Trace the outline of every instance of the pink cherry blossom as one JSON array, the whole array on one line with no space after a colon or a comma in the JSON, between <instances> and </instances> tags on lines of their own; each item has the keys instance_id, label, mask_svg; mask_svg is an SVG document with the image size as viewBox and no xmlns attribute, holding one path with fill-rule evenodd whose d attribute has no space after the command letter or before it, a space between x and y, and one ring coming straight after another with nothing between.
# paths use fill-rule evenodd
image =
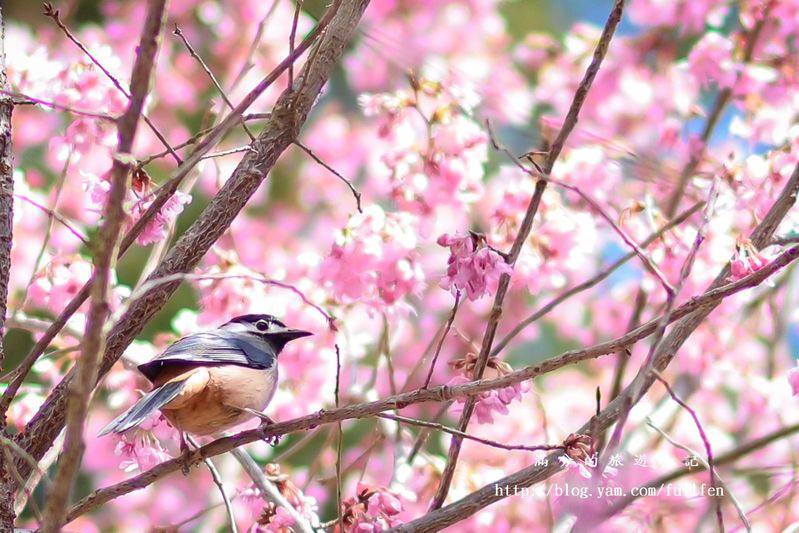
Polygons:
<instances>
[{"instance_id":1,"label":"pink cherry blossom","mask_svg":"<svg viewBox=\"0 0 799 533\"><path fill-rule=\"evenodd\" d=\"M163 206L144 227L137 239L137 243L144 246L163 240L166 236L166 230L173 222L183 210L185 205L191 202L192 196L180 191L176 191L174 195L169 198ZM152 201L140 200L133 205L132 212L132 219L130 222L130 226L146 212Z\"/></svg>"},{"instance_id":2,"label":"pink cherry blossom","mask_svg":"<svg viewBox=\"0 0 799 533\"><path fill-rule=\"evenodd\" d=\"M747 239L742 239L736 246L735 254L730 262L731 275L730 279L736 281L745 277L759 270L768 264L768 260L757 250L753 246L751 242Z\"/></svg>"},{"instance_id":3,"label":"pink cherry blossom","mask_svg":"<svg viewBox=\"0 0 799 533\"><path fill-rule=\"evenodd\" d=\"M733 44L730 40L717 33L711 33L706 34L694 47L688 56L689 70L701 84L716 83L719 87L727 88L732 86L736 78L736 65L732 58Z\"/></svg>"},{"instance_id":4,"label":"pink cherry blossom","mask_svg":"<svg viewBox=\"0 0 799 533\"><path fill-rule=\"evenodd\" d=\"M799 366L789 369L787 378L790 385L791 385L792 391L795 396L799 395Z\"/></svg>"},{"instance_id":5,"label":"pink cherry blossom","mask_svg":"<svg viewBox=\"0 0 799 533\"><path fill-rule=\"evenodd\" d=\"M451 248L446 275L441 282L441 287L454 293L464 291L468 299L475 300L487 294L493 294L496 290L501 274L512 274L512 269L499 254L487 246L483 237L471 234L463 236L444 234L436 240L440 246Z\"/></svg>"}]
</instances>

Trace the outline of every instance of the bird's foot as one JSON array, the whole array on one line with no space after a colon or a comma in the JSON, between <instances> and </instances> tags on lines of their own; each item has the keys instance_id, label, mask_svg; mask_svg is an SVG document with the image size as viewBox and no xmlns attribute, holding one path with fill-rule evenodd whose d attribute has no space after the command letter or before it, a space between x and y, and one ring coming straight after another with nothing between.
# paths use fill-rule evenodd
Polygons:
<instances>
[{"instance_id":1,"label":"bird's foot","mask_svg":"<svg viewBox=\"0 0 799 533\"><path fill-rule=\"evenodd\" d=\"M271 446L275 447L279 445L282 436L276 435L271 436L265 436L262 440ZM259 429L262 431L266 430L272 424L268 422L265 422L260 425Z\"/></svg>"},{"instance_id":2,"label":"bird's foot","mask_svg":"<svg viewBox=\"0 0 799 533\"><path fill-rule=\"evenodd\" d=\"M263 412L249 408L238 408L242 411L259 418L262 422L259 428L262 432L271 425L276 423L273 419ZM262 440L271 446L274 447L278 445L280 441L280 436L274 436L264 437Z\"/></svg>"},{"instance_id":3,"label":"bird's foot","mask_svg":"<svg viewBox=\"0 0 799 533\"><path fill-rule=\"evenodd\" d=\"M180 451L181 453L178 459L181 464L181 470L184 476L188 476L190 472L190 464L189 457L191 450L187 442L186 437L183 432L180 432Z\"/></svg>"},{"instance_id":4,"label":"bird's foot","mask_svg":"<svg viewBox=\"0 0 799 533\"><path fill-rule=\"evenodd\" d=\"M184 476L188 476L190 472L191 464L189 458L190 450L186 450L179 455L179 460L181 464L181 471Z\"/></svg>"}]
</instances>

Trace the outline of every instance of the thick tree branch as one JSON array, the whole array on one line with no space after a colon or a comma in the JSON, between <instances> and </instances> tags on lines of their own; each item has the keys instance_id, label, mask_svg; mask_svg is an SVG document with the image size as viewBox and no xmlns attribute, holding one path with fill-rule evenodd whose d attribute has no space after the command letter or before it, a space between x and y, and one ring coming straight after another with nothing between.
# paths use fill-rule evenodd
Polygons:
<instances>
[{"instance_id":1,"label":"thick tree branch","mask_svg":"<svg viewBox=\"0 0 799 533\"><path fill-rule=\"evenodd\" d=\"M72 486L79 470L85 446L83 435L89 401L97 379L100 360L105 344L104 326L110 314L109 300L119 239L126 216L124 205L134 160L131 152L144 102L149 90L160 40L166 17L167 0L150 0L131 78L129 105L118 122L118 146L110 174L111 183L95 245L93 280L90 305L84 334L81 344L81 353L76 365L76 377L70 385L67 394L66 432L64 450L58 463L58 471L48 496L41 530L46 533L59 531L63 523Z\"/></svg>"},{"instance_id":2,"label":"thick tree branch","mask_svg":"<svg viewBox=\"0 0 799 533\"><path fill-rule=\"evenodd\" d=\"M285 91L279 98L263 130L253 145L255 152L246 154L231 176L195 222L180 238L148 279L155 279L192 270L216 241L226 230L273 167L281 153L294 141L321 89L329 77L351 38L369 0L341 0L330 8L326 17L330 22L320 40L313 62L306 63L296 81L303 88ZM180 283L176 281L153 289L132 305L110 332L100 371L100 377L108 372L148 321L166 302ZM63 426L66 389L74 378L74 369L53 390L17 441L35 457L40 457L49 447Z\"/></svg>"},{"instance_id":3,"label":"thick tree branch","mask_svg":"<svg viewBox=\"0 0 799 533\"><path fill-rule=\"evenodd\" d=\"M622 15L624 0L616 0L595 50L591 61L576 91L562 126L548 153L542 172L547 175L551 173L552 169L570 134L576 125L580 111L608 49L611 40ZM472 378L480 380L487 365L502 312L503 305L510 281L510 275L503 274L500 280ZM510 267L514 265L528 236L543 193L546 187L546 180L538 181L517 235L506 260ZM459 436L453 436L448 451L447 461L436 493L430 505L431 509L439 509L447 496L457 462L463 439ZM458 431L465 432L476 405L476 397L470 397L465 403L458 426Z\"/></svg>"},{"instance_id":4,"label":"thick tree branch","mask_svg":"<svg viewBox=\"0 0 799 533\"><path fill-rule=\"evenodd\" d=\"M13 104L7 97L0 100L0 371L2 371L5 357L4 343L11 262L11 252L13 236L13 203L14 195L12 137L12 120ZM0 527L5 530L13 528L16 515L14 508L14 488L13 465L9 464L9 454L1 454L0 459ZM0 90L8 90L5 55L5 23L0 5ZM0 432L6 429L5 417L0 417Z\"/></svg>"},{"instance_id":5,"label":"thick tree branch","mask_svg":"<svg viewBox=\"0 0 799 533\"><path fill-rule=\"evenodd\" d=\"M8 289L11 264L11 253L13 229L13 203L14 197L12 139L11 135L12 129L11 121L14 104L6 99L0 99L0 370L2 372L5 352L3 339L7 309ZM8 89L5 58L5 24L0 7L0 89Z\"/></svg>"}]
</instances>

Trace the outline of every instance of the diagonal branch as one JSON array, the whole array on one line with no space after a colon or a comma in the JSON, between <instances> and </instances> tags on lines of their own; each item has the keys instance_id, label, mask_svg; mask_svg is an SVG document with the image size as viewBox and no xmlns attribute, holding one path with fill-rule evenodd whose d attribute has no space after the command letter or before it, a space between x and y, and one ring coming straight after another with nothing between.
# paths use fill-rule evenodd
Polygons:
<instances>
[{"instance_id":1,"label":"diagonal branch","mask_svg":"<svg viewBox=\"0 0 799 533\"><path fill-rule=\"evenodd\" d=\"M68 391L65 444L52 489L49 493L43 519L42 530L46 533L59 531L64 521L69 496L80 466L85 446L83 435L90 397L94 388L105 343L104 326L110 314L109 295L111 289L115 259L120 235L125 219L124 201L129 187L129 179L134 160L131 152L143 106L150 86L161 35L166 17L167 0L150 0L132 73L129 106L118 122L118 147L110 174L111 184L95 246L93 280L91 298L80 356L76 365L76 378L71 384Z\"/></svg>"},{"instance_id":2,"label":"diagonal branch","mask_svg":"<svg viewBox=\"0 0 799 533\"><path fill-rule=\"evenodd\" d=\"M336 11L331 8L296 49L279 64L260 82L254 87L233 111L207 134L190 155L175 171L172 177L160 188L151 204L124 237L120 246L118 257L123 256L146 226L175 193L181 184L207 152L220 141L222 137L238 123L243 112L295 61L312 45L327 27ZM0 400L0 413L6 412L16 393L35 363L66 324L70 318L81 306L89 296L92 280L90 279L67 304L52 324L37 341L17 368L17 378L8 385Z\"/></svg>"},{"instance_id":3,"label":"diagonal branch","mask_svg":"<svg viewBox=\"0 0 799 533\"><path fill-rule=\"evenodd\" d=\"M324 17L326 28L319 42L315 61L305 64L296 81L302 83L302 90L287 90L279 97L263 130L253 144L254 152L247 153L224 185L193 224L178 240L148 279L155 279L192 270L216 241L226 230L272 169L280 155L293 141L352 36L369 0L341 0L334 3ZM155 313L164 305L180 283L177 281L154 288L131 306L109 333L105 352L99 374L101 378L106 374ZM63 426L66 391L75 374L73 369L52 391L42 406L16 441L34 457L41 457L49 447ZM232 114L223 122L238 121L237 114ZM20 472L26 475L27 469L21 468ZM301 51L302 44L294 52Z\"/></svg>"},{"instance_id":4,"label":"diagonal branch","mask_svg":"<svg viewBox=\"0 0 799 533\"><path fill-rule=\"evenodd\" d=\"M13 176L12 131L11 120L14 104L7 100L0 100L0 371L3 367L4 357L3 335L7 310L7 304L11 263L11 251L13 236L13 221L14 183ZM5 54L5 23L0 10L0 89L7 90L7 84ZM5 427L4 422L0 427Z\"/></svg>"},{"instance_id":5,"label":"diagonal branch","mask_svg":"<svg viewBox=\"0 0 799 533\"><path fill-rule=\"evenodd\" d=\"M563 125L551 147L544 165L543 173L549 175L570 134L576 125L580 111L608 49L611 40L622 15L624 0L616 0L594 52L593 57L576 91ZM502 312L503 305L510 281L510 274L503 274L500 279L478 358L474 370L473 379L480 379L487 365ZM512 267L519 255L532 227L532 223L547 183L543 180L538 180L533 194L515 240L506 259L507 263ZM446 464L436 493L430 505L431 509L439 509L447 496L458 458L463 439L458 436L452 436ZM470 397L465 403L458 426L458 431L465 432L476 405L476 397Z\"/></svg>"},{"instance_id":6,"label":"diagonal branch","mask_svg":"<svg viewBox=\"0 0 799 533\"><path fill-rule=\"evenodd\" d=\"M538 364L512 372L500 378L479 380L456 386L443 386L406 392L375 401L347 406L330 410L322 410L312 414L260 428L241 432L235 435L216 440L191 453L188 457L181 457L166 461L128 480L95 491L71 509L67 519L71 520L115 498L147 486L169 474L181 470L186 464L193 465L200 463L203 459L224 453L251 442L315 428L325 424L374 416L385 411L401 409L410 405L429 401L442 402L469 395L476 395L486 391L500 389L577 362L613 353L655 332L660 318L656 318L622 337L581 350L569 351ZM670 319L675 320L719 302L724 298L758 285L770 276L799 257L799 245L788 250L760 270L738 281L707 292L688 301L672 313ZM494 494L494 484L481 490L480 500ZM558 471L556 467L538 480L542 480ZM453 505L435 512L443 513ZM595 430L602 431L607 428L599 426Z\"/></svg>"}]
</instances>

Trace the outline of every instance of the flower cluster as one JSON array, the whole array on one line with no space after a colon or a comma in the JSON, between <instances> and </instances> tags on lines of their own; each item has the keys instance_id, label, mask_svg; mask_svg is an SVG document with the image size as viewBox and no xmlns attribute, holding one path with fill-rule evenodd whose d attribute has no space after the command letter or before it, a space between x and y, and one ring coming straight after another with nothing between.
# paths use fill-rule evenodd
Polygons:
<instances>
[{"instance_id":1,"label":"flower cluster","mask_svg":"<svg viewBox=\"0 0 799 533\"><path fill-rule=\"evenodd\" d=\"M328 256L321 265L320 272L322 282L326 284L334 296L343 303L363 302L375 306L395 306L403 303L402 298L420 291L423 284L423 274L416 258L417 240L415 218L407 213L387 213L377 206L370 206L361 214L353 215L346 226L337 237Z\"/></svg>"},{"instance_id":2,"label":"flower cluster","mask_svg":"<svg viewBox=\"0 0 799 533\"><path fill-rule=\"evenodd\" d=\"M526 382L518 382L503 388L483 392L476 396L477 400L474 412L478 423L483 424L494 423L494 414L505 415L509 414L508 405L514 401L522 399L522 394L530 388ZM449 362L450 366L461 373L448 383L449 386L460 385L471 381L477 361L477 356L471 352L466 357ZM484 378L496 378L512 372L512 368L509 364L494 357L489 357L484 374ZM459 398L455 405L453 411L459 413L466 402L465 398Z\"/></svg>"},{"instance_id":3,"label":"flower cluster","mask_svg":"<svg viewBox=\"0 0 799 533\"><path fill-rule=\"evenodd\" d=\"M385 488L370 486L359 482L356 491L356 495L342 502L342 520L346 531L361 533L379 533L399 524L396 516L404 510L400 499Z\"/></svg>"},{"instance_id":4,"label":"flower cluster","mask_svg":"<svg viewBox=\"0 0 799 533\"><path fill-rule=\"evenodd\" d=\"M377 160L374 165L374 177L386 181L391 196L401 209L423 215L435 215L441 206L461 207L478 199L482 191L483 166L487 156L487 135L479 125L466 114L474 108L475 103L469 92L460 87L410 77L411 89L390 93L361 96L360 102L367 116L378 117L381 143L376 152Z\"/></svg>"},{"instance_id":5,"label":"flower cluster","mask_svg":"<svg viewBox=\"0 0 799 533\"><path fill-rule=\"evenodd\" d=\"M512 269L501 256L487 245L485 237L474 233L463 236L444 234L439 237L437 241L438 245L450 248L450 253L446 275L441 282L442 288L457 293L463 291L470 300L475 300L487 294L492 294L496 291L501 275L512 273Z\"/></svg>"}]
</instances>

